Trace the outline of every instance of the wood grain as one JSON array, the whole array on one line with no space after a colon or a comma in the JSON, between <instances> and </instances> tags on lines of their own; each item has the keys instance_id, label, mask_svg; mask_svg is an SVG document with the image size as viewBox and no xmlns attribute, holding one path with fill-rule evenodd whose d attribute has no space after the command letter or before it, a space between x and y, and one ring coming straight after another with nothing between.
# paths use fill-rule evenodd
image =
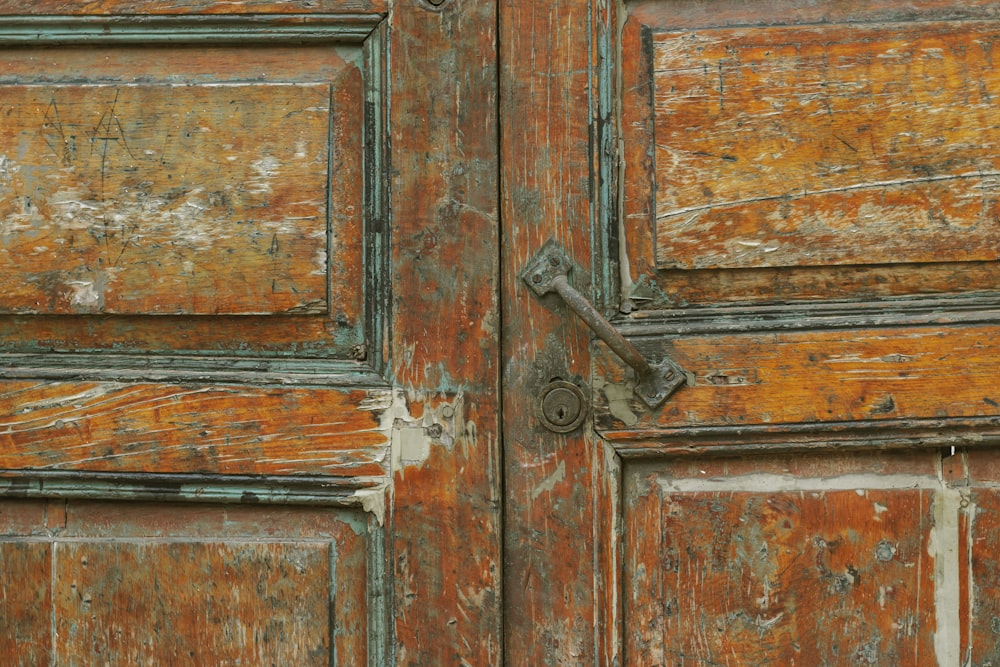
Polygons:
<instances>
[{"instance_id":1,"label":"wood grain","mask_svg":"<svg viewBox=\"0 0 1000 667\"><path fill-rule=\"evenodd\" d=\"M329 86L267 84L226 86L108 86L4 87L4 111L8 121L0 135L0 239L0 313L242 314L327 311L327 208L325 200L331 107ZM334 205L360 207L361 201Z\"/></svg>"},{"instance_id":2,"label":"wood grain","mask_svg":"<svg viewBox=\"0 0 1000 667\"><path fill-rule=\"evenodd\" d=\"M156 0L86 0L82 2L63 0L45 0L28 4L14 0L4 0L0 5L0 15L88 15L92 15L223 14L288 14L384 12L388 9L382 0L180 0L170 2Z\"/></svg>"},{"instance_id":3,"label":"wood grain","mask_svg":"<svg viewBox=\"0 0 1000 667\"><path fill-rule=\"evenodd\" d=\"M629 429L766 424L829 423L874 420L990 417L1000 414L995 395L998 351L995 326L933 327L710 336L659 340L646 348L653 357L669 356L692 374L693 384L682 388L658 412L646 413L637 403L631 406L637 418ZM621 374L621 363L609 358L601 366L608 374ZM613 419L605 424L622 423Z\"/></svg>"},{"instance_id":4,"label":"wood grain","mask_svg":"<svg viewBox=\"0 0 1000 667\"><path fill-rule=\"evenodd\" d=\"M927 556L932 526L932 493L922 489L825 491L755 493L734 491L672 493L669 478L641 477L629 484L626 499L626 576L628 626L625 663L630 664L670 664L679 660L709 663L770 664L927 664L934 654L933 558Z\"/></svg>"},{"instance_id":5,"label":"wood grain","mask_svg":"<svg viewBox=\"0 0 1000 667\"><path fill-rule=\"evenodd\" d=\"M538 400L547 383L555 378L587 385L590 359L587 328L557 305L538 302L518 274L548 239L559 241L575 263L577 275L603 271L604 257L596 257L591 232L604 222L597 213L599 173L597 127L612 120L598 115L597 90L598 36L614 31L617 22L610 5L564 0L547 4L501 3L500 25L504 52L501 92L504 244L503 249L503 347L506 361L502 375L505 484L505 632L508 663L529 665L614 664L619 660L615 611L620 607L613 570L605 569L615 557L610 536L596 531L613 523L616 491L602 441L589 436L587 427L561 436L546 431L538 418ZM576 285L590 297L588 285Z\"/></svg>"},{"instance_id":6,"label":"wood grain","mask_svg":"<svg viewBox=\"0 0 1000 667\"><path fill-rule=\"evenodd\" d=\"M286 389L204 385L26 382L0 384L0 468L10 470L34 468L85 471L288 475L305 474L344 477L382 476L387 473L388 436L380 427L380 414L388 405L387 391L379 390Z\"/></svg>"},{"instance_id":7,"label":"wood grain","mask_svg":"<svg viewBox=\"0 0 1000 667\"><path fill-rule=\"evenodd\" d=\"M716 268L996 260L996 189L1000 165L992 146L998 141L991 119L993 97L1000 92L1000 75L992 66L992 48L1000 33L991 22L880 27L854 26L752 29L656 34L653 39L657 190L657 262L663 268Z\"/></svg>"},{"instance_id":8,"label":"wood grain","mask_svg":"<svg viewBox=\"0 0 1000 667\"><path fill-rule=\"evenodd\" d=\"M219 661L308 665L329 665L329 607L330 555L328 545L237 543L102 544L61 544L57 546L56 634L59 659L68 663L161 661L177 659L198 663Z\"/></svg>"},{"instance_id":9,"label":"wood grain","mask_svg":"<svg viewBox=\"0 0 1000 667\"><path fill-rule=\"evenodd\" d=\"M322 508L272 508L191 504L171 507L153 503L65 502L62 520L45 519L46 501L0 501L0 517L19 515L24 519L5 531L6 542L0 542L4 565L0 659L11 665L47 664L51 659L61 664L173 662L277 664L367 664L367 559L369 520L363 513Z\"/></svg>"},{"instance_id":10,"label":"wood grain","mask_svg":"<svg viewBox=\"0 0 1000 667\"><path fill-rule=\"evenodd\" d=\"M48 664L53 659L49 629L52 611L51 546L46 544L7 542L0 541L0 629L0 658L4 663L13 667L28 667L41 664Z\"/></svg>"},{"instance_id":11,"label":"wood grain","mask_svg":"<svg viewBox=\"0 0 1000 667\"><path fill-rule=\"evenodd\" d=\"M410 415L417 419L451 412L455 438L449 446L442 440L428 442L427 459L393 469L392 571L395 587L392 626L395 636L395 662L400 665L499 665L503 662L501 598L501 492L499 421L499 337L498 68L497 1L444 2L435 11L419 1L395 4L389 36L391 102L389 110L392 173L388 185L392 225L391 313L393 333L388 349L390 382L408 390Z\"/></svg>"},{"instance_id":12,"label":"wood grain","mask_svg":"<svg viewBox=\"0 0 1000 667\"><path fill-rule=\"evenodd\" d=\"M711 123L699 128L694 114L688 116L692 133L723 148L712 157L676 152L675 157L711 181L714 173L729 175L721 187L741 187L754 180L763 187L771 177L815 174L818 180L845 178L864 166L867 172L876 165L875 154L860 158L828 132L848 118L872 120L862 134L914 125L932 130L923 134L923 141L895 142L896 157L909 150L914 160L896 160L888 169L931 166L939 176L950 177L943 162L935 162L939 140L950 139L943 151L988 161L993 158L987 147L980 148L979 133L962 135L963 129L984 117L972 107L969 120L962 119L936 135L936 115L962 115L966 104L962 86L975 82L948 68L983 58L989 43L976 47L978 37L990 31L996 11L989 3L950 3L933 0L906 4L875 2L807 3L790 0L749 7L736 3L630 3L622 32L622 131L625 168L623 173L622 232L627 260L621 307L626 311L660 309L712 303L756 303L845 299L873 299L906 295L992 291L1000 282L1000 265L995 261L946 261L990 251L988 240L965 243L968 229L934 223L927 216L936 210L957 212L952 189L932 192L930 198L917 192L916 202L933 203L934 196L946 206L927 206L922 219L902 225L904 229L862 242L853 240L864 231L853 223L835 228L841 243L820 246L788 227L789 234L769 239L779 243L796 236L797 244L784 244L788 266L772 266L777 250L764 239L750 238L727 259L717 251L739 239L735 217L729 209L713 212L719 224L695 244L682 228L687 216L677 216L681 251L694 253L679 263L687 268L668 268L677 262L666 259L663 250L673 242L657 219L658 202L678 189L661 181L656 171L671 168L674 158L660 160L666 149L656 149L673 130L673 117L657 116L657 105L679 105L693 111L699 104ZM688 39L713 39L721 35L767 33L780 45L782 35L813 33L810 50L853 51L855 56L870 51L869 46L853 38L898 32L917 44L923 27L940 37L941 58L928 62L929 51L916 57L929 76L906 89L892 86L913 74L894 72L889 59L874 59L860 80L870 81L869 90L896 91L895 99L936 106L933 113L901 120L907 111L883 96L842 109L838 115L821 114L798 125L801 132L788 134L782 151L800 159L796 170L778 160L763 160L770 172L756 164L774 151L753 150L755 136L761 136L759 146L781 143L780 130L789 128L785 120L803 117L798 102L786 104L781 112L756 116L761 126L754 137L736 132L715 132L735 106L709 113L708 106L718 81L708 81L698 99L672 96L666 72L655 73L656 39L684 38L679 30L691 30ZM775 94L782 90L809 103L809 92L789 86L793 81L836 82L840 68L821 64L818 68L800 67L791 78L778 76L771 87L747 102L751 106L785 98ZM810 182L787 198L746 204L758 207L760 215L741 219L756 230L775 227L766 216L778 217L779 209L791 210L793 200L821 188ZM840 208L802 208L792 225L822 218L847 220ZM713 202L688 177L691 171L673 171L690 196L705 206ZM872 220L870 230L899 220L906 205L896 202L888 216ZM739 144L754 157L735 162L723 160L720 156ZM757 75L751 71L743 79L731 81L724 91L740 96L741 86L751 85ZM811 96L812 101L843 98L843 86L833 92L828 85ZM849 256L863 262L872 250L890 264L847 264ZM691 268L694 256L709 258L723 268ZM743 61L722 56L714 63L739 70ZM889 254L878 249L900 244L902 237L914 242ZM824 265L821 256L842 263L836 268ZM766 58L754 64L762 72L769 68ZM971 224L979 213L965 206ZM967 48L960 43L963 32L972 40ZM968 189L969 202L983 193ZM991 224L988 220L977 223L980 233ZM698 76L691 71L680 75L682 81ZM693 62L699 57L693 50L686 57ZM904 178L926 178L914 171ZM901 263L919 256L922 263ZM933 22L937 20L967 19L951 23ZM845 161L841 150L856 157ZM983 72L991 72L988 62L983 62ZM769 52L763 42L758 55ZM922 102L912 96L923 90Z\"/></svg>"},{"instance_id":13,"label":"wood grain","mask_svg":"<svg viewBox=\"0 0 1000 667\"><path fill-rule=\"evenodd\" d=\"M6 203L0 262L5 262L3 310L67 314L59 318L0 318L6 349L107 349L152 351L287 350L346 356L351 347L364 342L365 260L363 113L366 79L359 48L280 46L26 49L3 50L3 82L22 96L21 104L4 107L19 119L5 126L7 171L1 200ZM244 313L239 317L183 318L155 321L128 313L184 314ZM133 115L122 107L106 118L112 133L95 133L117 90L119 104L130 99ZM296 101L312 120L305 124L289 105ZM81 318L71 313L117 314L115 318ZM56 96L73 93L77 102L63 107ZM282 322L273 322L255 313L282 313ZM217 267L235 264L245 267L220 273Z\"/></svg>"}]
</instances>

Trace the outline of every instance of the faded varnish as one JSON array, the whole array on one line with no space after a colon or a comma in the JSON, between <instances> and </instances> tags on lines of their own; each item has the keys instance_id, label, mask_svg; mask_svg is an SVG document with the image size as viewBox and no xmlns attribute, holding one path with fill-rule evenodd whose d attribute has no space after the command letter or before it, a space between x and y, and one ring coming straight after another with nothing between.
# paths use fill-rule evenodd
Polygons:
<instances>
[{"instance_id":1,"label":"faded varnish","mask_svg":"<svg viewBox=\"0 0 1000 667\"><path fill-rule=\"evenodd\" d=\"M657 262L664 268L710 268L996 260L998 159L995 148L999 135L991 119L995 96L1000 93L1000 74L993 66L993 47L1000 34L993 23L914 25L864 28L855 26L726 30L654 35L653 48L657 191Z\"/></svg>"},{"instance_id":2,"label":"faded varnish","mask_svg":"<svg viewBox=\"0 0 1000 667\"><path fill-rule=\"evenodd\" d=\"M27 313L239 314L326 311L328 137L331 110L329 85L260 84L215 86L180 83L176 85L4 86L0 155L0 312ZM214 269L225 264L235 268L223 274Z\"/></svg>"}]
</instances>

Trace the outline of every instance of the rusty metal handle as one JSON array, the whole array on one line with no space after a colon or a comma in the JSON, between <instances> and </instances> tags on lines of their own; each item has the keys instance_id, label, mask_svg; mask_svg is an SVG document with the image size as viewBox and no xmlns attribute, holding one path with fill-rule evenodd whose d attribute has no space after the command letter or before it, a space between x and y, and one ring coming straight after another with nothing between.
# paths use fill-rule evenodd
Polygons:
<instances>
[{"instance_id":1,"label":"rusty metal handle","mask_svg":"<svg viewBox=\"0 0 1000 667\"><path fill-rule=\"evenodd\" d=\"M573 264L563 248L555 241L549 240L521 272L522 279L537 295L542 296L554 291L559 295L570 309L636 373L635 393L651 408L658 407L686 381L683 370L669 359L652 365L629 340L625 338L585 297L569 283L568 276Z\"/></svg>"}]
</instances>

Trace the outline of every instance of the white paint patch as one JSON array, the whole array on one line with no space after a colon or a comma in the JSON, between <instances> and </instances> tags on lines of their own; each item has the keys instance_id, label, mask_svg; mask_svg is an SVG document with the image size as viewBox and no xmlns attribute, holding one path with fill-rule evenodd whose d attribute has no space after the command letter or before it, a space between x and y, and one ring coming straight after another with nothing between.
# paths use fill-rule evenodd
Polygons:
<instances>
[{"instance_id":1,"label":"white paint patch","mask_svg":"<svg viewBox=\"0 0 1000 667\"><path fill-rule=\"evenodd\" d=\"M256 174L256 178L248 180L246 186L247 191L254 194L263 194L271 192L271 180L276 176L280 175L281 162L273 156L265 156L260 159L251 162L251 166Z\"/></svg>"},{"instance_id":2,"label":"white paint patch","mask_svg":"<svg viewBox=\"0 0 1000 667\"><path fill-rule=\"evenodd\" d=\"M379 526L383 525L385 515L386 499L386 490L384 486L381 486L369 489L364 489L355 491L354 496L359 500L363 510L372 514L375 516Z\"/></svg>"},{"instance_id":3,"label":"white paint patch","mask_svg":"<svg viewBox=\"0 0 1000 667\"><path fill-rule=\"evenodd\" d=\"M310 273L313 275L327 275L328 258L326 248L320 248L316 250L313 260L315 268Z\"/></svg>"},{"instance_id":4,"label":"white paint patch","mask_svg":"<svg viewBox=\"0 0 1000 667\"><path fill-rule=\"evenodd\" d=\"M961 623L960 612L959 561L958 548L960 533L959 518L962 502L961 491L944 486L935 496L933 508L934 522L928 542L928 553L934 560L934 596L936 619L936 629L934 635L934 646L938 665L959 665L961 652L960 633Z\"/></svg>"},{"instance_id":5,"label":"white paint patch","mask_svg":"<svg viewBox=\"0 0 1000 667\"><path fill-rule=\"evenodd\" d=\"M543 493L551 493L557 484L565 479L566 468L564 460L559 463L554 472L550 475L533 489L531 495L533 501Z\"/></svg>"},{"instance_id":6,"label":"white paint patch","mask_svg":"<svg viewBox=\"0 0 1000 667\"><path fill-rule=\"evenodd\" d=\"M833 477L813 478L803 478L790 475L759 473L740 476L684 479L659 478L658 482L663 490L669 492L722 492L733 491L761 493L791 491L856 491L864 489L939 489L939 481L931 475L923 476L899 474L852 474Z\"/></svg>"},{"instance_id":7,"label":"white paint patch","mask_svg":"<svg viewBox=\"0 0 1000 667\"><path fill-rule=\"evenodd\" d=\"M101 299L101 295L95 290L93 281L70 281L65 284L72 289L71 301L71 305L92 308L99 306Z\"/></svg>"}]
</instances>

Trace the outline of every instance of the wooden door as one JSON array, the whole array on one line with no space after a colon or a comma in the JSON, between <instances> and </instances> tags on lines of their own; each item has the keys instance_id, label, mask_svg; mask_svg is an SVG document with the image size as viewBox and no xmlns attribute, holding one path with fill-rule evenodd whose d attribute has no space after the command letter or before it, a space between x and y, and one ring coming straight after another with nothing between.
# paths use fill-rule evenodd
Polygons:
<instances>
[{"instance_id":1,"label":"wooden door","mask_svg":"<svg viewBox=\"0 0 1000 667\"><path fill-rule=\"evenodd\" d=\"M346 0L19 2L0 0L0 552L0 662L6 665L274 665L497 664L500 648L499 544L496 65L495 8L488 2Z\"/></svg>"},{"instance_id":2,"label":"wooden door","mask_svg":"<svg viewBox=\"0 0 1000 667\"><path fill-rule=\"evenodd\" d=\"M998 374L1000 370L997 103L1000 78L994 62L1000 31L993 2L641 0L618 3L564 0L550 3L506 3L501 10L504 318L505 594L508 663L537 665L990 665L1000 660L997 630ZM592 333L555 291L537 295L529 266L551 242L561 248L565 280L592 301L651 365L670 358L681 385L662 403L637 399L637 374ZM582 424L572 425L577 400L585 407ZM544 395L557 410L545 426Z\"/></svg>"}]
</instances>

